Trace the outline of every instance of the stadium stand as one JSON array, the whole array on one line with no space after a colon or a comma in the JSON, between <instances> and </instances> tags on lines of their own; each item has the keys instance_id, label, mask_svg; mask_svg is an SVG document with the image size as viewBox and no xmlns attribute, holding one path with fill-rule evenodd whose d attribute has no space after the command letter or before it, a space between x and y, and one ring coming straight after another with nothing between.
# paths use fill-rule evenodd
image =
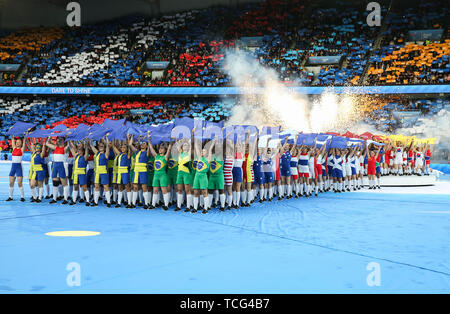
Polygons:
<instances>
[{"instance_id":1,"label":"stadium stand","mask_svg":"<svg viewBox=\"0 0 450 314\"><path fill-rule=\"evenodd\" d=\"M366 22L367 13L363 3L348 1L334 2L332 7L325 1L312 2L306 1L269 0L264 2L247 4L235 7L218 7L180 12L175 14L151 18L140 16L130 16L110 21L73 28L39 28L9 32L3 31L0 35L0 62L23 65L17 73L8 73L1 81L1 85L114 86L230 86L232 81L221 69L221 63L226 49L236 47L249 50L262 64L275 69L279 74L280 80L290 84L315 85L341 85L365 83L378 85L393 84L427 84L444 83L448 81L448 52L450 44L445 22L450 9L447 1L437 0L428 1L417 6L394 8L387 13L385 4L382 12L386 17L381 28L368 26ZM435 39L420 42L417 30L436 30ZM160 71L149 70L147 62L167 62ZM331 64L321 63L322 58L335 60ZM249 46L245 44L248 39L254 43ZM381 44L373 46L378 38ZM405 63L393 65L400 60ZM310 64L315 57L316 63ZM419 60L417 64L410 63Z\"/></svg>"}]
</instances>

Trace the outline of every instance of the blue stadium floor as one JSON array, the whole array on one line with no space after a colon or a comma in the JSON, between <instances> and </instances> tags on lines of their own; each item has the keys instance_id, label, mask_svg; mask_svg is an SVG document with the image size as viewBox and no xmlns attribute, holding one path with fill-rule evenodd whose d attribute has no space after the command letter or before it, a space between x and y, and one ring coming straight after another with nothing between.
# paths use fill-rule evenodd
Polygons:
<instances>
[{"instance_id":1,"label":"blue stadium floor","mask_svg":"<svg viewBox=\"0 0 450 314\"><path fill-rule=\"evenodd\" d=\"M434 193L418 194L390 193L375 193L365 192L337 194L328 193L312 199L294 199L287 201L267 203L223 213L215 210L206 215L157 210L151 211L108 208L104 206L89 209L83 205L69 206L0 201L0 293L277 293L450 293L450 205L449 182L441 182L447 185L436 192L435 187L424 188L424 193L433 188ZM45 235L48 231L83 230L101 232L96 237L54 237ZM80 286L69 287L65 280L71 272L65 268L72 262L79 263L81 272ZM380 286L369 286L365 280L371 272L365 268L372 262L380 264ZM6 199L9 164L0 164L0 199ZM29 189L26 193L29 200Z\"/></svg>"}]
</instances>

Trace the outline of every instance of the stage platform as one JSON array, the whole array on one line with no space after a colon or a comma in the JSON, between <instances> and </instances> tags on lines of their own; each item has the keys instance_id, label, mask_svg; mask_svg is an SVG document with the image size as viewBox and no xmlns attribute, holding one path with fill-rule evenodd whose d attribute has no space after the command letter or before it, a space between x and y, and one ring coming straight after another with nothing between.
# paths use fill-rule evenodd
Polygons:
<instances>
[{"instance_id":1,"label":"stage platform","mask_svg":"<svg viewBox=\"0 0 450 314\"><path fill-rule=\"evenodd\" d=\"M416 175L406 175L400 176L388 175L381 177L381 186L386 187L392 187L399 186L397 187L420 186L427 186L436 184L437 179L435 175L424 175L420 176ZM367 187L369 184L367 176L363 178L363 184Z\"/></svg>"}]
</instances>

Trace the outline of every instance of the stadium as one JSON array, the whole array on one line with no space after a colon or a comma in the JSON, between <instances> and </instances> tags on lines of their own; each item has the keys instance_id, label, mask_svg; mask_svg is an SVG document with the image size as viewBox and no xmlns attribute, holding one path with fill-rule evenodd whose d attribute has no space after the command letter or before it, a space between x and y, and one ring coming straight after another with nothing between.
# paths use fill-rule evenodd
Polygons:
<instances>
[{"instance_id":1,"label":"stadium","mask_svg":"<svg viewBox=\"0 0 450 314\"><path fill-rule=\"evenodd\" d=\"M449 193L450 52L449 1L436 0L331 1L327 0L217 0L189 1L167 0L90 1L42 0L0 0L0 293L140 293L165 294L430 293L450 292Z\"/></svg>"}]
</instances>

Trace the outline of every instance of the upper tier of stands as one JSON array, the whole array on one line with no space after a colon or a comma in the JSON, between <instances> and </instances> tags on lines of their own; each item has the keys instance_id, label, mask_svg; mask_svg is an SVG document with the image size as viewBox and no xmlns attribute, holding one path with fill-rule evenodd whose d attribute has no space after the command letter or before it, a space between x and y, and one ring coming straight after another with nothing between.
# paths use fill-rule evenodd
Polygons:
<instances>
[{"instance_id":1,"label":"upper tier of stands","mask_svg":"<svg viewBox=\"0 0 450 314\"><path fill-rule=\"evenodd\" d=\"M12 32L0 30L0 64L21 64L19 70L13 75L3 75L0 81L1 85L38 86L48 85L63 86L227 86L234 84L221 66L226 50L246 46L262 65L274 68L282 81L301 85L392 84L446 84L450 78L448 55L450 44L447 27L450 5L448 1L438 0L427 1L416 5L414 0L409 7L393 1L394 7L388 10L389 1L378 1L382 6L382 27L368 26L366 4L358 1L336 1L332 6L326 1L294 0L268 0L261 3L246 4L238 7L216 7L200 10L194 10L152 18L141 16L124 17L117 20L77 27L25 29ZM425 29L443 30L441 35L431 40L411 39L409 31ZM328 64L311 65L310 57L325 57L338 56L339 61ZM146 61L164 61L168 63L159 72L146 68ZM245 44L245 37L256 37L254 45Z\"/></svg>"}]
</instances>

